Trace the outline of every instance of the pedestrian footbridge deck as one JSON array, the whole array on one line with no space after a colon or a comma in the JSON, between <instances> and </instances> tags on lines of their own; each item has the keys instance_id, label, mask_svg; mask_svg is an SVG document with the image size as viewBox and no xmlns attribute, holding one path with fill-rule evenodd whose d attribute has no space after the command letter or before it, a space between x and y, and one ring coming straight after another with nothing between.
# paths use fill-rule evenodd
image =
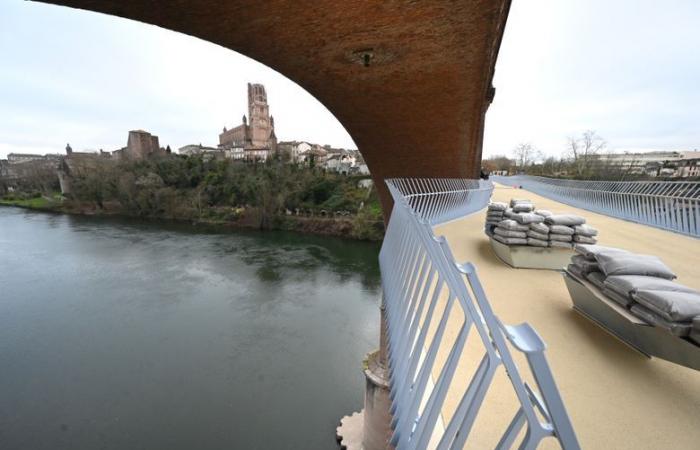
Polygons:
<instances>
[{"instance_id":1,"label":"pedestrian footbridge deck","mask_svg":"<svg viewBox=\"0 0 700 450\"><path fill-rule=\"evenodd\" d=\"M456 260L473 262L493 308L502 322L512 324L527 322L535 328L548 346L546 354L582 448L649 449L667 448L696 449L700 443L700 373L659 359L648 359L574 311L569 294L560 273L554 271L510 268L496 257L483 231L484 211L434 228L435 234L446 236ZM599 243L606 246L621 247L635 252L657 255L678 274L678 282L700 290L700 240L682 235L593 213L550 200L526 191L497 185L493 194L494 201L507 201L511 198L530 198L540 209L581 214L587 218L588 223L599 230ZM501 372L487 395L488 399L474 426L475 432L468 444L470 448L492 448L511 419L510 406L514 412L518 405L510 390L505 373ZM459 366L456 379L468 383L474 370L465 363ZM442 419L448 419L457 406L458 398L448 396ZM543 441L543 448L557 448L557 441ZM447 330L457 334L458 317ZM458 390L465 386L454 386Z\"/></svg>"}]
</instances>

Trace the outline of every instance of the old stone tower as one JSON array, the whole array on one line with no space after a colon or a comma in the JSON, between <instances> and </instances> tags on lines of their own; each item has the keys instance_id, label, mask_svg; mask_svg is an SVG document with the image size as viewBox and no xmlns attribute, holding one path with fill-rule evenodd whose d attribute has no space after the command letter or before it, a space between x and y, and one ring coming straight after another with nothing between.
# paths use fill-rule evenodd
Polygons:
<instances>
[{"instance_id":1,"label":"old stone tower","mask_svg":"<svg viewBox=\"0 0 700 450\"><path fill-rule=\"evenodd\" d=\"M250 136L253 147L258 148L265 147L269 145L268 141L273 131L266 93L264 86L260 84L252 84L248 83L248 111L250 127Z\"/></svg>"},{"instance_id":2,"label":"old stone tower","mask_svg":"<svg viewBox=\"0 0 700 450\"><path fill-rule=\"evenodd\" d=\"M242 124L229 130L225 129L219 136L219 147L225 149L242 148L248 153L247 158L264 159L268 153L276 152L277 140L274 130L274 118L270 115L265 87L261 84L254 84L248 83L248 118L244 115L242 119Z\"/></svg>"},{"instance_id":3,"label":"old stone tower","mask_svg":"<svg viewBox=\"0 0 700 450\"><path fill-rule=\"evenodd\" d=\"M159 154L160 149L158 136L152 135L150 133L143 130L133 130L129 132L127 144L123 155L131 159L144 159L151 155Z\"/></svg>"}]
</instances>

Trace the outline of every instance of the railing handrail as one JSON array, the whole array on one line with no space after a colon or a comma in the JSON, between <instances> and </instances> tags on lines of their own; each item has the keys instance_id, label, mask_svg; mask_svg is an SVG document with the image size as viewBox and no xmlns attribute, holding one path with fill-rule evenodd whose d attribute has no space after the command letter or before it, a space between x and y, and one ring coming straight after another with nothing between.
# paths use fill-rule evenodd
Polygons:
<instances>
[{"instance_id":1,"label":"railing handrail","mask_svg":"<svg viewBox=\"0 0 700 450\"><path fill-rule=\"evenodd\" d=\"M483 180L479 180L452 178L394 178L385 180L417 215L421 219L432 225L436 225L460 217L466 216L483 208L487 202L493 189L493 183ZM475 201L475 195L479 195L479 201ZM431 201L423 201L427 197Z\"/></svg>"},{"instance_id":2,"label":"railing handrail","mask_svg":"<svg viewBox=\"0 0 700 450\"><path fill-rule=\"evenodd\" d=\"M692 181L598 181L555 179L536 176L519 175L510 177L492 176L493 180L506 185L521 186L537 194L577 207L619 218L700 238L700 182Z\"/></svg>"},{"instance_id":3,"label":"railing handrail","mask_svg":"<svg viewBox=\"0 0 700 450\"><path fill-rule=\"evenodd\" d=\"M554 178L535 175L514 175L511 177L527 177L533 179L544 180L548 180L552 182L562 182L582 184L595 184L600 183L624 185L628 185L641 184L645 185L650 183L672 186L684 184L695 184L695 181L671 180L578 180L562 178Z\"/></svg>"},{"instance_id":4,"label":"railing handrail","mask_svg":"<svg viewBox=\"0 0 700 450\"><path fill-rule=\"evenodd\" d=\"M497 370L502 366L507 373L520 407L502 436L497 449L510 448L524 425L528 427L521 447L534 449L544 437L554 436L566 450L580 448L544 355L545 344L529 325L509 326L501 324L490 305L472 263L457 264L446 239L434 235L432 227L436 224L478 211L486 206L493 189L492 183L478 180L410 179L387 179L387 186L394 200L394 206L380 254L380 264L387 317L389 376L393 434L391 443L398 449L426 449L434 433L472 327L484 349L484 354L477 370L460 400L454 413L438 437L437 449L461 449L467 440ZM536 384L536 390L524 381L511 355L511 347L525 355ZM463 311L463 322L452 342L446 331L452 312L457 308ZM436 362L440 348L448 353L442 365Z\"/></svg>"},{"instance_id":5,"label":"railing handrail","mask_svg":"<svg viewBox=\"0 0 700 450\"><path fill-rule=\"evenodd\" d=\"M656 195L660 196L665 195L669 197L681 199L700 199L700 182L694 181L662 181L648 180L642 181L638 180L634 181L590 180L578 180L554 178L550 178L541 176L519 175L508 177L494 176L494 179L500 179L507 178L515 180L524 180L535 181L550 185L568 187L574 189L604 191L612 193L643 195ZM609 186L613 186L627 188L627 190L605 190ZM682 194L682 197L670 195L675 193Z\"/></svg>"}]
</instances>

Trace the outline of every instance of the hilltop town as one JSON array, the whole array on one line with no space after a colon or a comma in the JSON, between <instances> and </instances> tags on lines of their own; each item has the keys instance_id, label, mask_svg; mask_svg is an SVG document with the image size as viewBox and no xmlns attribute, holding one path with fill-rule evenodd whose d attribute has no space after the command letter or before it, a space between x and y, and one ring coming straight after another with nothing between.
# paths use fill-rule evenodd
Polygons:
<instances>
[{"instance_id":1,"label":"hilltop town","mask_svg":"<svg viewBox=\"0 0 700 450\"><path fill-rule=\"evenodd\" d=\"M65 145L65 154L36 155L12 153L0 163L0 203L34 207L81 214L117 214L265 228L289 229L370 239L380 238L384 229L379 204L366 164L357 150L337 148L301 141L278 141L264 86L260 84L248 84L248 111L238 126L220 132L217 146L197 144L187 145L174 152L169 145L161 146L159 137L143 130L129 130L126 146L112 151L74 151L70 144Z\"/></svg>"},{"instance_id":2,"label":"hilltop town","mask_svg":"<svg viewBox=\"0 0 700 450\"><path fill-rule=\"evenodd\" d=\"M199 156L206 160L227 160L250 163L261 163L273 158L292 164L306 165L346 175L369 175L369 170L358 150L339 148L302 141L278 141L275 133L274 118L270 113L265 87L261 84L248 83L248 113L243 115L241 124L231 129L224 127L218 138L217 147L199 144L189 144L180 148L176 154L186 157ZM6 191L12 192L30 178L39 177L48 183L52 179L60 183L62 194L70 194L71 179L74 174L92 170L100 161L133 161L174 154L169 145L161 148L158 136L143 130L133 130L128 133L126 146L113 151L74 151L69 143L65 146L65 154L38 154L10 153L6 160L0 160L0 194Z\"/></svg>"}]
</instances>

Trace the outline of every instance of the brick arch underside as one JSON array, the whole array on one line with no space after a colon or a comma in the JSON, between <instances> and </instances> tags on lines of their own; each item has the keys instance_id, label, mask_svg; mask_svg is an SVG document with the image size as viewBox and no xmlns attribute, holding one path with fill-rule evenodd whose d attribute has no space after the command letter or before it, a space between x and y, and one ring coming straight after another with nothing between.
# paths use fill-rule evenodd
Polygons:
<instances>
[{"instance_id":1,"label":"brick arch underside","mask_svg":"<svg viewBox=\"0 0 700 450\"><path fill-rule=\"evenodd\" d=\"M511 0L381 0L317 0L313 1L251 0L40 0L50 3L100 12L148 23L210 41L255 59L293 80L323 103L346 128L366 160L381 197L386 219L393 205L382 180L393 177L477 177L480 167L485 113L493 94L491 84L496 59ZM369 67L364 65L364 53L369 54Z\"/></svg>"}]
</instances>

